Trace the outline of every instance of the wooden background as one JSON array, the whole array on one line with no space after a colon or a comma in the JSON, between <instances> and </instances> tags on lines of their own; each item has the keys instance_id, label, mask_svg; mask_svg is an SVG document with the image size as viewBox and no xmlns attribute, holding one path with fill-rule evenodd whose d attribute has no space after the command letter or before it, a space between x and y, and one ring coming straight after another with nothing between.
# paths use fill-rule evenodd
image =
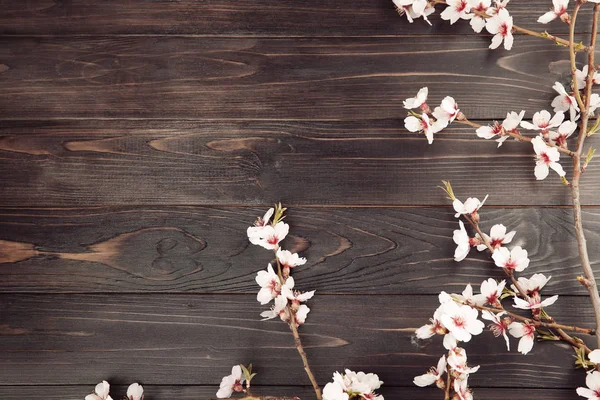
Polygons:
<instances>
[{"instance_id":1,"label":"wooden background","mask_svg":"<svg viewBox=\"0 0 600 400\"><path fill-rule=\"evenodd\" d=\"M308 264L294 270L299 289L317 289L308 321L301 331L320 384L325 384L334 371L347 367L376 372L385 382L385 399L440 399L439 391L414 388L411 379L433 365L443 351L439 340L417 343L411 338L415 328L427 322L436 306L439 290L455 291L499 273L486 256L473 253L461 264L454 263L451 235L457 225L438 185L441 179L451 179L459 197L491 195L483 214L484 227L501 222L518 232L516 243L528 248L532 262L526 276L539 271L553 275L545 293L562 295L552 312L563 323L591 324L592 317L583 288L574 280L579 271L568 192L554 175L542 183L534 180L531 146L509 141L498 150L494 143L478 139L470 128L453 127L439 134L431 147L421 135L404 131L402 101L428 83L433 104L452 94L470 119L485 121L503 117L508 110L527 110L527 117L550 105L553 81L568 82L567 52L545 41L517 36L513 51L488 51L489 37L473 34L466 22L450 27L433 16L434 26L408 23L397 15L390 0L211 0L0 0L0 399L81 400L102 378L111 381L117 399L131 381L144 383L148 400L187 400L213 398L221 378L236 363L254 363L260 393L312 396L290 335L282 322L260 322L254 275L270 261L270 253L247 243L245 228L272 203L280 200L289 207L291 234L284 246L308 257ZM504 342L487 332L467 346L473 364L483 365L470 381L479 399L572 399L585 374L574 370L568 345L541 343L527 356L505 351ZM600 170L593 165L583 178L586 225L594 268L600 261ZM550 7L550 0L513 0L509 6L517 24L540 30L535 20ZM587 33L588 16L582 16L578 33ZM551 31L565 34L566 24L554 23Z\"/></svg>"}]
</instances>

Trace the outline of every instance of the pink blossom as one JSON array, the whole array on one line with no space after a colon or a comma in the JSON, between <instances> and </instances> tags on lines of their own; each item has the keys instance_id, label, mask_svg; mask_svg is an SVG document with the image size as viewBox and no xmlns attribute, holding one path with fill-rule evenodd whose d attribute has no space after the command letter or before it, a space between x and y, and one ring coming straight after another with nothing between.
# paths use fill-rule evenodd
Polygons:
<instances>
[{"instance_id":1,"label":"pink blossom","mask_svg":"<svg viewBox=\"0 0 600 400\"><path fill-rule=\"evenodd\" d=\"M477 372L481 366L469 367L467 364L467 357L465 349L457 347L452 350L449 353L447 360L448 365L451 367L452 371L457 373L466 378L469 374Z\"/></svg>"}]
</instances>

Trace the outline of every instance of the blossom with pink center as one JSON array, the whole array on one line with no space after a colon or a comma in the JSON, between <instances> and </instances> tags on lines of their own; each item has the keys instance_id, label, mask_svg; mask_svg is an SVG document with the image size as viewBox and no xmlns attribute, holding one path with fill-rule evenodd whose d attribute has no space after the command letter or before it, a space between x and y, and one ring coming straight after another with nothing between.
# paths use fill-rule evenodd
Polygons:
<instances>
[{"instance_id":1,"label":"blossom with pink center","mask_svg":"<svg viewBox=\"0 0 600 400\"><path fill-rule=\"evenodd\" d=\"M473 16L470 21L470 24L473 30L478 33L481 33L486 24L486 19L480 15L483 14L489 14L489 10L491 6L491 0L467 0L471 6L471 13L473 13Z\"/></svg>"},{"instance_id":2,"label":"blossom with pink center","mask_svg":"<svg viewBox=\"0 0 600 400\"><path fill-rule=\"evenodd\" d=\"M433 134L438 132L442 130L447 124L443 123L447 121L436 121L432 122L427 114L423 113L420 118L413 116L409 116L404 119L404 123L407 130L411 132L423 132L427 139L430 145L433 141Z\"/></svg>"},{"instance_id":3,"label":"blossom with pink center","mask_svg":"<svg viewBox=\"0 0 600 400\"><path fill-rule=\"evenodd\" d=\"M525 355L530 352L533 347L534 341L534 335L537 328L533 325L528 323L512 322L508 328L511 335L516 338L520 338L518 346L518 351Z\"/></svg>"},{"instance_id":4,"label":"blossom with pink center","mask_svg":"<svg viewBox=\"0 0 600 400\"><path fill-rule=\"evenodd\" d=\"M133 383L128 387L127 392L127 399L130 400L144 400L143 391L143 387L137 383Z\"/></svg>"},{"instance_id":5,"label":"blossom with pink center","mask_svg":"<svg viewBox=\"0 0 600 400\"><path fill-rule=\"evenodd\" d=\"M415 332L416 337L420 339L428 339L436 334L445 335L448 331L443 325L441 321L442 310L440 305L434 313L433 318L430 318L431 324L427 324L417 329Z\"/></svg>"},{"instance_id":6,"label":"blossom with pink center","mask_svg":"<svg viewBox=\"0 0 600 400\"><path fill-rule=\"evenodd\" d=\"M464 226L463 222L459 220L460 230L454 230L453 235L453 240L457 246L455 251L454 256L455 261L459 262L465 259L470 251L471 247L471 239L468 234Z\"/></svg>"},{"instance_id":7,"label":"blossom with pink center","mask_svg":"<svg viewBox=\"0 0 600 400\"><path fill-rule=\"evenodd\" d=\"M492 258L497 266L512 271L520 272L527 268L530 262L527 251L519 246L515 246L510 252L506 247L501 247L495 250L493 254L492 253Z\"/></svg>"},{"instance_id":8,"label":"blossom with pink center","mask_svg":"<svg viewBox=\"0 0 600 400\"><path fill-rule=\"evenodd\" d=\"M264 311L259 315L263 318L263 321L268 320L275 318L279 316L282 321L289 321L289 314L287 310L288 301L286 297L282 295L278 295L275 299L273 308L272 306L270 310Z\"/></svg>"},{"instance_id":9,"label":"blossom with pink center","mask_svg":"<svg viewBox=\"0 0 600 400\"><path fill-rule=\"evenodd\" d=\"M454 98L447 95L442 101L440 106L436 107L433 112L433 116L435 117L437 121L447 121L446 125L454 121L460 111Z\"/></svg>"},{"instance_id":10,"label":"blossom with pink center","mask_svg":"<svg viewBox=\"0 0 600 400\"><path fill-rule=\"evenodd\" d=\"M474 295L472 285L468 283L466 287L463 291L461 295L453 295L463 302L467 304L472 305L481 306L485 304L485 296L481 295Z\"/></svg>"},{"instance_id":11,"label":"blossom with pink center","mask_svg":"<svg viewBox=\"0 0 600 400\"><path fill-rule=\"evenodd\" d=\"M455 379L454 382L454 390L456 394L460 400L473 400L473 396L470 389L468 387L467 379L466 377L463 379Z\"/></svg>"},{"instance_id":12,"label":"blossom with pink center","mask_svg":"<svg viewBox=\"0 0 600 400\"><path fill-rule=\"evenodd\" d=\"M404 100L403 104L405 109L411 109L427 107L428 87L422 87L418 92L416 96L408 99Z\"/></svg>"},{"instance_id":13,"label":"blossom with pink center","mask_svg":"<svg viewBox=\"0 0 600 400\"><path fill-rule=\"evenodd\" d=\"M278 275L274 271L270 263L265 271L259 271L255 279L257 283L261 286L261 288L257 295L257 300L263 305L268 303L279 295L281 290L281 282Z\"/></svg>"},{"instance_id":14,"label":"blossom with pink center","mask_svg":"<svg viewBox=\"0 0 600 400\"><path fill-rule=\"evenodd\" d=\"M471 340L472 335L478 335L482 333L484 325L478 318L478 310L466 305L459 305L454 302L448 302L443 305L441 319L442 323L455 338L460 341L467 342Z\"/></svg>"},{"instance_id":15,"label":"blossom with pink center","mask_svg":"<svg viewBox=\"0 0 600 400\"><path fill-rule=\"evenodd\" d=\"M550 168L557 172L560 177L567 175L562 167L558 162L560 158L560 154L557 148L548 146L543 139L542 136L538 136L532 139L532 144L537 157L535 157L536 165L534 172L537 180L543 180L548 176Z\"/></svg>"},{"instance_id":16,"label":"blossom with pink center","mask_svg":"<svg viewBox=\"0 0 600 400\"><path fill-rule=\"evenodd\" d=\"M535 273L531 278L519 277L517 281L521 289L528 295L533 295L538 294L551 278L544 275L540 273ZM515 285L511 285L514 292L518 291Z\"/></svg>"},{"instance_id":17,"label":"blossom with pink center","mask_svg":"<svg viewBox=\"0 0 600 400\"><path fill-rule=\"evenodd\" d=\"M448 364L454 373L455 372L465 378L470 374L477 372L481 366L469 367L467 364L467 356L465 348L456 347L450 351L447 360Z\"/></svg>"},{"instance_id":18,"label":"blossom with pink center","mask_svg":"<svg viewBox=\"0 0 600 400\"><path fill-rule=\"evenodd\" d=\"M252 244L261 246L270 250L278 248L280 243L287 235L289 231L289 226L283 222L279 222L274 227L273 225L248 227L247 234L249 239Z\"/></svg>"},{"instance_id":19,"label":"blossom with pink center","mask_svg":"<svg viewBox=\"0 0 600 400\"><path fill-rule=\"evenodd\" d=\"M507 350L510 351L510 344L509 339L507 334L508 330L508 320L502 317L506 313L503 311L496 314L486 310L482 310L482 318L492 322L487 326L491 330L495 337L503 336L505 340L507 346Z\"/></svg>"},{"instance_id":20,"label":"blossom with pink center","mask_svg":"<svg viewBox=\"0 0 600 400\"><path fill-rule=\"evenodd\" d=\"M436 367L431 367L429 371L422 375L418 376L414 378L413 382L416 386L423 387L429 386L436 383L438 387L443 387L444 381L442 377L446 370L446 359L443 355L439 360Z\"/></svg>"},{"instance_id":21,"label":"blossom with pink center","mask_svg":"<svg viewBox=\"0 0 600 400\"><path fill-rule=\"evenodd\" d=\"M108 382L106 381L102 381L102 382L96 385L95 388L94 393L86 396L84 400L112 400L111 396L109 394L110 386Z\"/></svg>"},{"instance_id":22,"label":"blossom with pink center","mask_svg":"<svg viewBox=\"0 0 600 400\"><path fill-rule=\"evenodd\" d=\"M557 18L566 19L568 18L567 10L568 6L569 0L552 0L553 4L553 10L546 13L539 17L537 21L539 23L547 24Z\"/></svg>"},{"instance_id":23,"label":"blossom with pink center","mask_svg":"<svg viewBox=\"0 0 600 400\"><path fill-rule=\"evenodd\" d=\"M426 0L393 0L399 14L402 15L406 15L407 19L412 24L416 18L422 17L430 26L431 24L427 17L435 11L434 7Z\"/></svg>"},{"instance_id":24,"label":"blossom with pink center","mask_svg":"<svg viewBox=\"0 0 600 400\"><path fill-rule=\"evenodd\" d=\"M280 263L282 268L293 268L297 266L303 265L307 262L306 258L301 257L296 253L292 253L287 250L277 249L276 256Z\"/></svg>"},{"instance_id":25,"label":"blossom with pink center","mask_svg":"<svg viewBox=\"0 0 600 400\"><path fill-rule=\"evenodd\" d=\"M295 312L295 316L296 324L300 325L304 324L308 314L310 312L310 308L302 303Z\"/></svg>"},{"instance_id":26,"label":"blossom with pink center","mask_svg":"<svg viewBox=\"0 0 600 400\"><path fill-rule=\"evenodd\" d=\"M499 283L492 278L488 279L483 281L480 288L481 294L480 296L482 296L484 301L481 305L486 303L495 306L500 306L500 298L504 289L506 284L506 280L503 280Z\"/></svg>"},{"instance_id":27,"label":"blossom with pink center","mask_svg":"<svg viewBox=\"0 0 600 400\"><path fill-rule=\"evenodd\" d=\"M472 14L470 14L471 4L466 0L446 0L447 7L444 10L440 15L443 20L449 20L452 25L460 19L467 20L472 19Z\"/></svg>"},{"instance_id":28,"label":"blossom with pink center","mask_svg":"<svg viewBox=\"0 0 600 400\"><path fill-rule=\"evenodd\" d=\"M489 236L485 234L483 239L487 240L487 241L493 249L499 248L503 245L510 243L514 237L517 231L512 231L507 233L507 228L502 224L497 224L491 227ZM487 249L487 246L483 243L477 245L477 250L482 251ZM479 233L475 237L480 238Z\"/></svg>"},{"instance_id":29,"label":"blossom with pink center","mask_svg":"<svg viewBox=\"0 0 600 400\"><path fill-rule=\"evenodd\" d=\"M513 307L515 308L527 310L535 310L550 306L556 302L558 298L558 294L548 298L542 301L540 296L532 296L529 301L520 298L515 296L514 301Z\"/></svg>"},{"instance_id":30,"label":"blossom with pink center","mask_svg":"<svg viewBox=\"0 0 600 400\"><path fill-rule=\"evenodd\" d=\"M230 398L233 392L243 392L243 387L242 385L245 380L242 376L242 370L240 365L234 365L232 369L230 375L223 377L221 382L219 391L216 393L217 398Z\"/></svg>"},{"instance_id":31,"label":"blossom with pink center","mask_svg":"<svg viewBox=\"0 0 600 400\"><path fill-rule=\"evenodd\" d=\"M575 122L578 118L577 114L580 110L575 97L574 97L567 93L563 85L559 82L555 82L553 89L559 94L553 100L551 104L555 112L565 112L569 111L571 120Z\"/></svg>"},{"instance_id":32,"label":"blossom with pink center","mask_svg":"<svg viewBox=\"0 0 600 400\"><path fill-rule=\"evenodd\" d=\"M269 225L271 217L273 216L274 212L274 208L269 208L262 218L258 217L255 223L256 228L257 227L263 227Z\"/></svg>"},{"instance_id":33,"label":"blossom with pink center","mask_svg":"<svg viewBox=\"0 0 600 400\"><path fill-rule=\"evenodd\" d=\"M558 146L563 147L567 147L567 139L574 133L578 126L576 122L570 121L564 121L559 127L557 131L551 131L549 134L549 139Z\"/></svg>"},{"instance_id":34,"label":"blossom with pink center","mask_svg":"<svg viewBox=\"0 0 600 400\"><path fill-rule=\"evenodd\" d=\"M287 279L281 290L281 294L291 301L293 306L295 307L299 306L301 302L304 302L310 299L314 296L315 290L311 291L302 293L298 291L293 291L294 285L294 279L290 275Z\"/></svg>"},{"instance_id":35,"label":"blossom with pink center","mask_svg":"<svg viewBox=\"0 0 600 400\"><path fill-rule=\"evenodd\" d=\"M591 400L600 400L600 372L596 371L591 371L587 373L586 380L586 384L587 388L580 387L576 389L577 394L582 397L585 397Z\"/></svg>"},{"instance_id":36,"label":"blossom with pink center","mask_svg":"<svg viewBox=\"0 0 600 400\"><path fill-rule=\"evenodd\" d=\"M375 390L379 389L383 383L376 374L360 372L356 372L346 369L344 375L336 371L333 376L333 382L328 383L323 390L323 400L344 400L360 398L366 400L384 400L383 396L376 394Z\"/></svg>"},{"instance_id":37,"label":"blossom with pink center","mask_svg":"<svg viewBox=\"0 0 600 400\"><path fill-rule=\"evenodd\" d=\"M489 33L494 35L491 43L489 47L491 49L495 49L499 47L502 42L504 42L504 48L509 51L512 47L514 39L512 32L513 26L513 19L505 8L501 8L492 18L487 19L486 28Z\"/></svg>"},{"instance_id":38,"label":"blossom with pink center","mask_svg":"<svg viewBox=\"0 0 600 400\"><path fill-rule=\"evenodd\" d=\"M486 195L482 202L477 198L468 198L464 203L457 199L453 200L453 207L456 213L454 218L457 218L461 215L468 215L473 217L477 222L479 218L478 215L478 211L484 204L488 197L488 195Z\"/></svg>"},{"instance_id":39,"label":"blossom with pink center","mask_svg":"<svg viewBox=\"0 0 600 400\"><path fill-rule=\"evenodd\" d=\"M533 117L532 123L527 121L523 121L520 123L521 127L531 130L539 130L544 135L548 135L551 129L560 126L564 119L564 112L557 112L553 117L547 110L541 110L543 111L536 112Z\"/></svg>"},{"instance_id":40,"label":"blossom with pink center","mask_svg":"<svg viewBox=\"0 0 600 400\"><path fill-rule=\"evenodd\" d=\"M508 138L510 133L519 134L518 127L524 117L525 111L523 110L519 113L514 112L509 112L501 124L495 122L493 126L484 126L480 127L476 130L477 136L486 139L491 139L498 135L497 142L499 148Z\"/></svg>"},{"instance_id":41,"label":"blossom with pink center","mask_svg":"<svg viewBox=\"0 0 600 400\"><path fill-rule=\"evenodd\" d=\"M583 66L582 70L577 69L575 74L578 86L578 89L582 89L585 87L587 80L589 69L588 65L584 65L586 66ZM596 71L595 70L592 76L592 84L596 85L600 84L600 72Z\"/></svg>"}]
</instances>

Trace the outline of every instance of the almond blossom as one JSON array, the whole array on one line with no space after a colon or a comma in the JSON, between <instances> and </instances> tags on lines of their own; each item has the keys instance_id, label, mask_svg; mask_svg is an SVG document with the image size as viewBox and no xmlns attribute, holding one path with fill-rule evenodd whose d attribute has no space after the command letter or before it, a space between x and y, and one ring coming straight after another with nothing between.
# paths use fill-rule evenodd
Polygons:
<instances>
[{"instance_id":1,"label":"almond blossom","mask_svg":"<svg viewBox=\"0 0 600 400\"><path fill-rule=\"evenodd\" d=\"M588 357L590 361L596 364L600 364L600 349L595 349L588 354Z\"/></svg>"},{"instance_id":2,"label":"almond blossom","mask_svg":"<svg viewBox=\"0 0 600 400\"><path fill-rule=\"evenodd\" d=\"M495 337L503 336L505 340L508 352L510 349L510 344L509 339L507 334L508 328L508 319L502 318L502 316L506 314L504 311L495 314L487 310L482 310L482 318L492 322L488 326L490 330L491 330Z\"/></svg>"},{"instance_id":3,"label":"almond blossom","mask_svg":"<svg viewBox=\"0 0 600 400\"><path fill-rule=\"evenodd\" d=\"M256 228L257 227L264 227L268 225L269 225L271 217L273 216L274 212L274 208L269 208L262 218L258 217L255 223Z\"/></svg>"},{"instance_id":4,"label":"almond blossom","mask_svg":"<svg viewBox=\"0 0 600 400\"><path fill-rule=\"evenodd\" d=\"M310 308L303 304L298 307L294 314L296 322L297 325L301 325L304 324L308 314L310 312Z\"/></svg>"},{"instance_id":5,"label":"almond blossom","mask_svg":"<svg viewBox=\"0 0 600 400\"><path fill-rule=\"evenodd\" d=\"M273 307L269 310L263 312L259 315L263 318L263 321L273 319L279 316L282 321L287 322L289 319L289 314L287 310L288 300L284 295L278 295L275 299Z\"/></svg>"},{"instance_id":6,"label":"almond blossom","mask_svg":"<svg viewBox=\"0 0 600 400\"><path fill-rule=\"evenodd\" d=\"M565 171L559 163L560 155L559 151L555 147L551 147L546 144L541 136L536 136L532 141L533 147L536 154L536 165L534 172L537 180L543 180L548 176L550 167L559 174L558 175L562 177L566 175Z\"/></svg>"},{"instance_id":7,"label":"almond blossom","mask_svg":"<svg viewBox=\"0 0 600 400\"><path fill-rule=\"evenodd\" d=\"M307 262L306 258L301 257L296 253L292 253L287 250L282 250L281 248L276 251L276 256L280 263L282 268L286 268L290 269L298 266L303 265Z\"/></svg>"},{"instance_id":8,"label":"almond blossom","mask_svg":"<svg viewBox=\"0 0 600 400\"><path fill-rule=\"evenodd\" d=\"M486 24L486 19L482 15L488 14L488 11L491 6L491 0L469 0L469 1L473 15L470 20L470 24L473 30L478 33L481 33Z\"/></svg>"},{"instance_id":9,"label":"almond blossom","mask_svg":"<svg viewBox=\"0 0 600 400\"><path fill-rule=\"evenodd\" d=\"M442 121L438 123L437 121L432 122L427 114L423 113L420 118L411 115L405 118L404 121L406 129L412 132L423 132L427 139L430 145L433 141L433 134L438 132L444 128L445 126Z\"/></svg>"},{"instance_id":10,"label":"almond blossom","mask_svg":"<svg viewBox=\"0 0 600 400\"><path fill-rule=\"evenodd\" d=\"M483 281L480 288L481 294L484 301L482 305L486 303L495 306L500 306L500 298L504 289L506 284L506 280L502 280L499 284L494 278L490 278Z\"/></svg>"},{"instance_id":11,"label":"almond blossom","mask_svg":"<svg viewBox=\"0 0 600 400\"><path fill-rule=\"evenodd\" d=\"M590 114L594 113L594 111L600 107L600 95L596 93L592 93L590 97L590 101L589 112Z\"/></svg>"},{"instance_id":12,"label":"almond blossom","mask_svg":"<svg viewBox=\"0 0 600 400\"><path fill-rule=\"evenodd\" d=\"M290 277L286 280L286 284L282 287L281 294L291 301L293 305L299 305L299 303L304 302L310 299L314 296L315 290L307 292L302 293L298 291L293 291L294 283L293 279L294 278Z\"/></svg>"},{"instance_id":13,"label":"almond blossom","mask_svg":"<svg viewBox=\"0 0 600 400\"><path fill-rule=\"evenodd\" d=\"M472 286L468 283L466 287L463 291L461 295L452 295L454 296L466 304L471 305L481 306L485 304L485 296L481 295L474 295Z\"/></svg>"},{"instance_id":14,"label":"almond blossom","mask_svg":"<svg viewBox=\"0 0 600 400\"><path fill-rule=\"evenodd\" d=\"M533 310L542 308L547 307L555 303L558 298L558 294L548 298L543 301L542 302L539 296L530 297L530 301L527 301L515 296L514 301L513 307L515 308L527 310Z\"/></svg>"},{"instance_id":15,"label":"almond blossom","mask_svg":"<svg viewBox=\"0 0 600 400\"><path fill-rule=\"evenodd\" d=\"M466 350L462 348L457 347L452 350L449 353L447 360L448 365L451 367L452 371L459 375L463 378L466 378L469 374L477 372L481 366L469 367L467 364L467 359Z\"/></svg>"},{"instance_id":16,"label":"almond blossom","mask_svg":"<svg viewBox=\"0 0 600 400\"><path fill-rule=\"evenodd\" d=\"M472 217L475 221L479 221L478 211L484 204L488 197L488 195L481 201L477 198L468 198L464 203L457 199L453 200L453 207L456 213L454 218L457 218L461 215L468 215Z\"/></svg>"},{"instance_id":17,"label":"almond blossom","mask_svg":"<svg viewBox=\"0 0 600 400\"><path fill-rule=\"evenodd\" d=\"M94 393L86 396L84 400L112 400L111 396L109 394L110 386L108 382L106 381L102 381L101 383L97 384L95 388Z\"/></svg>"},{"instance_id":18,"label":"almond blossom","mask_svg":"<svg viewBox=\"0 0 600 400\"><path fill-rule=\"evenodd\" d=\"M457 104L453 97L446 96L442 101L440 106L436 107L433 112L433 115L439 123L441 127L441 125L447 125L449 123L453 122L458 115L460 111L458 108Z\"/></svg>"},{"instance_id":19,"label":"almond blossom","mask_svg":"<svg viewBox=\"0 0 600 400\"><path fill-rule=\"evenodd\" d=\"M142 400L144 399L143 392L143 387L137 383L133 383L128 387L127 394L127 399L130 400Z\"/></svg>"},{"instance_id":20,"label":"almond blossom","mask_svg":"<svg viewBox=\"0 0 600 400\"><path fill-rule=\"evenodd\" d=\"M585 86L587 79L589 69L588 65L584 65L586 66L583 66L582 70L577 69L575 73L579 89L583 89ZM592 84L596 85L600 84L600 72L598 71L594 71L592 78Z\"/></svg>"},{"instance_id":21,"label":"almond blossom","mask_svg":"<svg viewBox=\"0 0 600 400\"><path fill-rule=\"evenodd\" d=\"M491 43L489 47L491 49L495 49L499 47L502 42L504 42L504 48L509 51L512 47L514 39L512 32L513 26L513 20L506 9L502 8L491 18L488 19L486 23L486 28L489 33L494 35Z\"/></svg>"},{"instance_id":22,"label":"almond blossom","mask_svg":"<svg viewBox=\"0 0 600 400\"><path fill-rule=\"evenodd\" d=\"M267 271L259 271L255 279L257 283L261 286L261 288L257 295L257 300L263 305L267 304L273 299L278 296L281 290L281 282L278 275L274 271L271 265L272 264L268 264Z\"/></svg>"},{"instance_id":23,"label":"almond blossom","mask_svg":"<svg viewBox=\"0 0 600 400\"><path fill-rule=\"evenodd\" d=\"M402 15L406 15L407 19L412 24L416 18L422 17L430 26L431 24L427 17L435 11L433 6L426 0L393 0L399 14Z\"/></svg>"},{"instance_id":24,"label":"almond blossom","mask_svg":"<svg viewBox=\"0 0 600 400\"><path fill-rule=\"evenodd\" d=\"M230 398L233 392L243 392L243 387L242 385L245 380L242 376L242 370L240 365L234 365L232 369L230 375L223 377L220 384L220 388L216 394L217 398Z\"/></svg>"},{"instance_id":25,"label":"almond blossom","mask_svg":"<svg viewBox=\"0 0 600 400\"><path fill-rule=\"evenodd\" d=\"M551 278L544 275L540 273L535 273L531 278L519 277L517 281L521 289L528 295L533 295L538 294ZM514 285L510 285L515 292L517 289Z\"/></svg>"},{"instance_id":26,"label":"almond blossom","mask_svg":"<svg viewBox=\"0 0 600 400\"><path fill-rule=\"evenodd\" d=\"M546 24L552 21L557 18L561 18L563 20L567 21L569 17L567 11L569 0L552 0L553 6L553 10L548 12L544 14L538 18L537 22L541 23Z\"/></svg>"},{"instance_id":27,"label":"almond blossom","mask_svg":"<svg viewBox=\"0 0 600 400\"><path fill-rule=\"evenodd\" d=\"M523 109L520 113L513 112L509 112L501 124L495 122L493 126L481 126L476 131L477 136L486 139L491 139L496 136L500 136L496 140L499 148L508 138L510 133L518 134L519 133L517 129L523 118L525 113Z\"/></svg>"},{"instance_id":28,"label":"almond blossom","mask_svg":"<svg viewBox=\"0 0 600 400\"><path fill-rule=\"evenodd\" d=\"M484 234L483 240L487 241L492 248L495 249L499 248L503 245L510 243L514 237L517 231L506 232L507 228L502 224L497 224L491 227L490 236ZM477 250L482 251L488 249L484 242L477 245ZM479 233L475 237L480 238Z\"/></svg>"},{"instance_id":29,"label":"almond blossom","mask_svg":"<svg viewBox=\"0 0 600 400\"><path fill-rule=\"evenodd\" d=\"M413 382L416 386L423 387L429 386L435 383L440 388L444 387L444 381L442 377L446 371L446 357L442 356L439 360L436 367L431 367L429 371L422 375L418 376L414 378Z\"/></svg>"},{"instance_id":30,"label":"almond blossom","mask_svg":"<svg viewBox=\"0 0 600 400\"><path fill-rule=\"evenodd\" d=\"M576 122L570 121L565 121L559 126L557 131L551 131L549 134L549 139L558 146L565 148L567 147L567 139L574 133L578 126Z\"/></svg>"},{"instance_id":31,"label":"almond blossom","mask_svg":"<svg viewBox=\"0 0 600 400\"><path fill-rule=\"evenodd\" d=\"M441 321L442 310L440 305L434 313L433 318L430 318L431 324L427 324L417 329L415 333L416 337L420 339L427 339L437 334L443 335L449 332L443 325Z\"/></svg>"},{"instance_id":32,"label":"almond blossom","mask_svg":"<svg viewBox=\"0 0 600 400\"><path fill-rule=\"evenodd\" d=\"M463 378L465 379L455 379L454 384L454 390L460 400L473 400L473 396L468 386L467 382L467 378Z\"/></svg>"},{"instance_id":33,"label":"almond blossom","mask_svg":"<svg viewBox=\"0 0 600 400\"><path fill-rule=\"evenodd\" d=\"M549 134L551 128L559 127L563 121L565 116L563 112L557 112L553 117L547 110L542 110L534 114L532 121L533 123L527 121L523 121L520 123L521 127L531 130L539 130L545 136Z\"/></svg>"},{"instance_id":34,"label":"almond blossom","mask_svg":"<svg viewBox=\"0 0 600 400\"><path fill-rule=\"evenodd\" d=\"M247 230L247 235L251 243L255 245L259 245L270 250L278 248L280 243L287 235L289 231L289 225L283 222L279 222L274 226L269 225L265 226L259 226L249 227Z\"/></svg>"},{"instance_id":35,"label":"almond blossom","mask_svg":"<svg viewBox=\"0 0 600 400\"><path fill-rule=\"evenodd\" d=\"M352 397L358 396L363 399L368 400L384 400L384 397L375 393L375 390L379 389L383 383L376 374L360 372L357 373L346 368L344 375L336 371L333 376L333 382L329 382L323 389L323 400L347 400Z\"/></svg>"},{"instance_id":36,"label":"almond blossom","mask_svg":"<svg viewBox=\"0 0 600 400\"><path fill-rule=\"evenodd\" d=\"M405 109L427 108L427 103L426 103L428 95L428 87L422 87L419 91L415 97L404 100L403 104Z\"/></svg>"},{"instance_id":37,"label":"almond blossom","mask_svg":"<svg viewBox=\"0 0 600 400\"><path fill-rule=\"evenodd\" d=\"M529 266L529 260L527 251L519 246L515 246L510 252L507 248L503 247L496 249L492 255L492 258L497 266L512 271L520 272Z\"/></svg>"},{"instance_id":38,"label":"almond blossom","mask_svg":"<svg viewBox=\"0 0 600 400\"><path fill-rule=\"evenodd\" d=\"M591 371L587 373L586 380L586 384L587 388L580 387L576 389L577 394L582 397L585 397L591 400L600 400L600 372L596 371Z\"/></svg>"},{"instance_id":39,"label":"almond blossom","mask_svg":"<svg viewBox=\"0 0 600 400\"><path fill-rule=\"evenodd\" d=\"M577 114L580 110L575 97L574 97L567 93L563 85L559 82L555 82L553 89L558 92L558 96L554 98L551 104L555 112L565 112L569 111L570 115L570 119L573 121L577 120Z\"/></svg>"},{"instance_id":40,"label":"almond blossom","mask_svg":"<svg viewBox=\"0 0 600 400\"><path fill-rule=\"evenodd\" d=\"M467 342L471 340L472 335L478 335L482 333L484 325L478 318L478 310L466 305L459 305L454 302L448 302L443 305L443 312L441 316L442 323L455 338L460 341Z\"/></svg>"},{"instance_id":41,"label":"almond blossom","mask_svg":"<svg viewBox=\"0 0 600 400\"><path fill-rule=\"evenodd\" d=\"M467 0L446 0L447 7L444 10L439 16L444 20L449 20L451 25L460 19L468 20L472 18L472 14L469 13L471 6Z\"/></svg>"},{"instance_id":42,"label":"almond blossom","mask_svg":"<svg viewBox=\"0 0 600 400\"><path fill-rule=\"evenodd\" d=\"M457 246L454 255L454 260L458 262L464 260L470 251L471 247L471 240L466 230L463 222L459 220L460 229L454 231L453 236L453 240Z\"/></svg>"},{"instance_id":43,"label":"almond blossom","mask_svg":"<svg viewBox=\"0 0 600 400\"><path fill-rule=\"evenodd\" d=\"M508 328L511 335L516 338L520 338L518 346L518 351L525 355L530 352L533 347L534 343L534 335L537 328L533 325L528 323L512 322Z\"/></svg>"}]
</instances>

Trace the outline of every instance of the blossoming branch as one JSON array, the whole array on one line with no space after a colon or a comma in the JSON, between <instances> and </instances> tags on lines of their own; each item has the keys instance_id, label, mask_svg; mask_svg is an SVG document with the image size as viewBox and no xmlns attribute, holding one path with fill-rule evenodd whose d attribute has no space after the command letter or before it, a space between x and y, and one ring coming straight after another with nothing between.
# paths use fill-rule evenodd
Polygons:
<instances>
[{"instance_id":1,"label":"blossoming branch","mask_svg":"<svg viewBox=\"0 0 600 400\"><path fill-rule=\"evenodd\" d=\"M516 26L507 7L509 0L469 0L468 0L393 0L399 13L412 22L419 17L427 21L438 5L445 6L439 17L453 24L460 20L468 20L473 30L479 33L484 29L492 35L490 50L502 45L507 51L512 48L516 32L550 40L567 49L571 68L571 82L566 86L557 81L552 88L557 94L550 105L553 111L541 110L534 112L531 122L523 120L527 111L509 112L504 120L483 126L468 119L452 96L446 96L433 111L427 102L429 91L427 87L421 88L415 96L403 102L409 114L403 122L410 132L422 132L432 145L435 135L454 122L474 127L477 138L494 139L499 147L510 138L532 146L533 174L538 181L546 179L552 169L570 190L573 204L574 226L583 274L575 278L588 290L596 321L595 329L559 324L545 309L558 301L558 295L543 299L540 292L551 278L539 273L528 278L516 276L528 268L530 262L527 250L520 246L508 247L517 233L500 224L491 226L488 234L482 230L479 212L486 199L468 198L464 203L456 197L449 182L444 182L444 188L459 219L459 228L453 232L453 239L457 246L453 257L457 262L464 260L474 246L480 251L488 251L495 266L503 270L508 279L499 281L490 278L481 282L479 294L475 294L470 283L461 294L440 293L440 304L429 324L418 329L415 334L420 340L443 334L443 344L448 352L425 374L415 378L414 383L419 386L435 385L444 391L444 399L471 400L473 396L468 384L469 375L478 371L479 366L468 367L466 350L458 345L482 333L486 323L496 337L502 337L510 351L510 336L519 339L517 350L523 354L530 353L535 339L566 342L574 347L577 366L589 369L586 381L588 388L577 388L577 394L592 399L600 399L600 372L593 370L600 367L600 298L589 259L582 221L580 194L580 180L596 150L591 147L585 149L586 139L600 130L600 119L593 114L600 106L600 95L593 93L593 86L600 84L600 77L594 60L600 8L600 0L577 0L569 14L569 0L552 0L552 7L536 20L543 25L553 22L569 24L569 39L543 32L536 32ZM594 3L590 44L576 43L574 36L578 13L587 2ZM528 311L530 315L525 317L504 307L502 299L512 298L512 308ZM579 70L574 57L578 51L587 52L587 64ZM596 350L591 350L578 335L596 336ZM560 157L571 157L572 167L569 178ZM470 227L471 235L466 228L465 221Z\"/></svg>"}]
</instances>

